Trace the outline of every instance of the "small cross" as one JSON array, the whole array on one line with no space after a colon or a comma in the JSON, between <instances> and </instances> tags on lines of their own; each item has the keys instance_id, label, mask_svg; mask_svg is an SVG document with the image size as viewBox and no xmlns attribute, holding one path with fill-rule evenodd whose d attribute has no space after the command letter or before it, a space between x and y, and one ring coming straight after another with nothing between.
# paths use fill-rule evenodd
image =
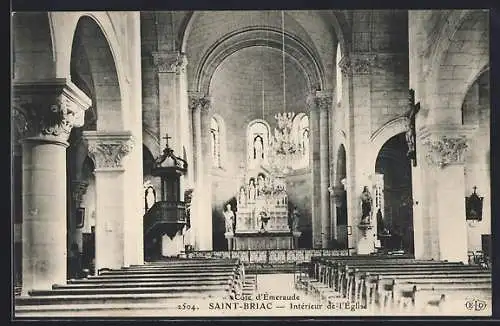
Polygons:
<instances>
[{"instance_id":1,"label":"small cross","mask_svg":"<svg viewBox=\"0 0 500 326\"><path fill-rule=\"evenodd\" d=\"M474 193L476 193L476 191L477 187L475 185L473 188Z\"/></svg>"},{"instance_id":2,"label":"small cross","mask_svg":"<svg viewBox=\"0 0 500 326\"><path fill-rule=\"evenodd\" d=\"M168 148L169 147L168 140L172 138L172 136L171 138L168 134L168 132L165 137L162 138L165 139L166 139L166 147Z\"/></svg>"}]
</instances>

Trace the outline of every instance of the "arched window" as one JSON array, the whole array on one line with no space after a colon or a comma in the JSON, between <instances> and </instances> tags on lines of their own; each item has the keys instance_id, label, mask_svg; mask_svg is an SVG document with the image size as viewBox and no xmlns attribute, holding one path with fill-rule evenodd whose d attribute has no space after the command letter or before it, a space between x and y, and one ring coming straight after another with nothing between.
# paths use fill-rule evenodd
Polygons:
<instances>
[{"instance_id":1,"label":"arched window","mask_svg":"<svg viewBox=\"0 0 500 326\"><path fill-rule=\"evenodd\" d=\"M301 159L295 163L295 168L305 168L309 166L309 140L310 136L309 123L309 119L306 114L301 112L296 115L292 124L293 140L295 143L301 154Z\"/></svg>"},{"instance_id":2,"label":"arched window","mask_svg":"<svg viewBox=\"0 0 500 326\"><path fill-rule=\"evenodd\" d=\"M267 159L267 155L269 142L269 126L265 121L261 120L257 120L251 122L248 127L247 139L248 147L248 162L249 166L255 167L262 163Z\"/></svg>"},{"instance_id":3,"label":"arched window","mask_svg":"<svg viewBox=\"0 0 500 326\"><path fill-rule=\"evenodd\" d=\"M214 167L221 167L220 142L220 127L218 121L214 118L212 118L211 121L210 136L211 134L211 145L212 163Z\"/></svg>"},{"instance_id":4,"label":"arched window","mask_svg":"<svg viewBox=\"0 0 500 326\"><path fill-rule=\"evenodd\" d=\"M340 62L342 58L342 53L340 45L340 43L339 42L337 46L336 57L336 90L337 104L340 104L342 99L342 72L340 68Z\"/></svg>"}]
</instances>

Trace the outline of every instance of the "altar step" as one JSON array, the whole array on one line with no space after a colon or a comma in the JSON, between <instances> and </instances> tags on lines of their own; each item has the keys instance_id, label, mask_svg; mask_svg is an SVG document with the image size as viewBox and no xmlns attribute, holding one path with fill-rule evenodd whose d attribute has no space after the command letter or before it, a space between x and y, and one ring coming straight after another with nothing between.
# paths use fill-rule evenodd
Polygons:
<instances>
[{"instance_id":1,"label":"altar step","mask_svg":"<svg viewBox=\"0 0 500 326\"><path fill-rule=\"evenodd\" d=\"M257 289L257 275L255 274L246 274L245 276L245 280L243 288L243 295L250 295L254 294Z\"/></svg>"},{"instance_id":2,"label":"altar step","mask_svg":"<svg viewBox=\"0 0 500 326\"><path fill-rule=\"evenodd\" d=\"M252 263L250 264L245 264L245 270L254 274L283 274L294 273L296 269L296 263L278 263L274 264L264 263Z\"/></svg>"}]
</instances>

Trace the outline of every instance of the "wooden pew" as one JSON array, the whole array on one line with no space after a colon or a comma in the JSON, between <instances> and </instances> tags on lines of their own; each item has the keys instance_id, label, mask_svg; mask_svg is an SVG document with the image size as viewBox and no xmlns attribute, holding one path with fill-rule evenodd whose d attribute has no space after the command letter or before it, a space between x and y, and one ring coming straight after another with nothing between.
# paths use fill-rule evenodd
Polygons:
<instances>
[{"instance_id":1,"label":"wooden pew","mask_svg":"<svg viewBox=\"0 0 500 326\"><path fill-rule=\"evenodd\" d=\"M473 275L456 273L458 274L446 274L428 275L424 274L400 275L386 274L388 275L378 274L374 275L366 273L365 278L365 284L366 286L364 290L366 294L367 305L382 304L384 300L395 297L394 289L394 285L396 281L400 284L420 285L433 287L434 286L452 286L466 284L471 284L483 286L491 286L491 275Z\"/></svg>"},{"instance_id":2,"label":"wooden pew","mask_svg":"<svg viewBox=\"0 0 500 326\"><path fill-rule=\"evenodd\" d=\"M337 289L340 277L339 270L343 270L345 266L358 265L399 265L403 264L432 265L440 265L444 264L455 265L463 265L462 263L450 262L444 262L432 260L416 260L412 258L405 258L377 259L373 258L369 259L341 257L342 258L332 257L319 257L322 259L315 259L315 267L311 270L313 270L312 278L316 279L324 283L327 283L331 285L335 284L334 288Z\"/></svg>"},{"instance_id":3,"label":"wooden pew","mask_svg":"<svg viewBox=\"0 0 500 326\"><path fill-rule=\"evenodd\" d=\"M363 294L369 294L370 292L367 287L366 278L366 273L382 276L392 276L392 278L411 278L418 277L422 275L433 276L446 276L457 275L461 277L472 275L486 276L491 275L490 271L473 268L469 266L453 267L425 267L403 266L387 266L387 269L379 269L367 267L363 268L358 267L350 269L346 272L349 276L342 279L347 279L347 281L342 283L341 292L345 293L344 297L351 298L360 299Z\"/></svg>"},{"instance_id":4,"label":"wooden pew","mask_svg":"<svg viewBox=\"0 0 500 326\"><path fill-rule=\"evenodd\" d=\"M479 298L485 301L491 308L491 284L473 284L465 283L452 286L446 286L442 284L425 285L405 284L400 284L396 282L395 298L392 302L388 300L392 306L388 307L390 311L401 312L423 313L427 312L429 306L434 306L440 314L446 313L459 314L468 313L465 306L468 299L473 298Z\"/></svg>"},{"instance_id":5,"label":"wooden pew","mask_svg":"<svg viewBox=\"0 0 500 326\"><path fill-rule=\"evenodd\" d=\"M174 302L180 302L175 299L203 299L212 298L216 299L227 298L234 298L236 293L242 293L244 285L244 266L237 260L210 261L209 263L200 260L193 264L184 261L173 264L166 262L151 264L143 267L135 266L114 270L103 270L96 276L91 276L85 279L69 280L67 284L54 284L51 290L35 290L29 291L29 296L16 297L16 312L24 313L33 312L43 313L44 309L34 308L38 306L50 307L47 311L77 310L81 311L89 306L102 305L103 310L128 303L140 304L163 305Z\"/></svg>"},{"instance_id":6,"label":"wooden pew","mask_svg":"<svg viewBox=\"0 0 500 326\"><path fill-rule=\"evenodd\" d=\"M363 287L364 282L362 273L354 273L354 269L348 267L348 265L353 265L370 270L374 272L390 270L397 274L402 273L409 277L419 276L415 273L431 271L428 273L436 275L441 271L448 274L460 271L465 271L464 274L478 273L483 276L490 275L489 271L480 270L476 267L465 265L461 263L434 261L419 261L411 259L389 259L385 260L367 259L357 259L341 257L327 257L322 257L315 260L317 264L315 268L316 274L319 279L314 286L320 292L328 292L328 287L335 289L329 293L334 293L339 290L338 285L340 283L345 296L351 296L358 299L365 297L365 300L371 299L370 292L374 292L372 287ZM342 264L345 266L343 272L345 279L341 279L341 273L336 272ZM331 269L327 271L326 278L321 271L321 267ZM351 277L350 283L346 275ZM456 276L462 277L462 275L456 274ZM332 277L335 273L337 277ZM327 266L321 266L322 263ZM407 265L411 267L404 267Z\"/></svg>"},{"instance_id":7,"label":"wooden pew","mask_svg":"<svg viewBox=\"0 0 500 326\"><path fill-rule=\"evenodd\" d=\"M386 263L376 264L353 263L345 264L338 264L334 269L333 273L335 289L346 292L354 284L358 283L362 280L354 272L368 272L373 273L391 271L391 270L404 272L407 271L427 271L429 270L433 271L462 270L470 269L471 270L477 270L477 268L458 263L444 262L441 264L415 261L402 264L399 263L395 264Z\"/></svg>"}]
</instances>

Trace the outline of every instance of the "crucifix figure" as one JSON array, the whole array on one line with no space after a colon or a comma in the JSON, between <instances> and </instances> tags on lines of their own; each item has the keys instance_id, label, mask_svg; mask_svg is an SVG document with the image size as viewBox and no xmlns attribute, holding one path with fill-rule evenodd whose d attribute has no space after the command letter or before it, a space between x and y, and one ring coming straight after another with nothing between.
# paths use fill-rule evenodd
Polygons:
<instances>
[{"instance_id":1,"label":"crucifix figure","mask_svg":"<svg viewBox=\"0 0 500 326\"><path fill-rule=\"evenodd\" d=\"M173 138L169 136L167 132L165 137L162 138L165 139L166 139L166 148L169 148L169 139Z\"/></svg>"},{"instance_id":2,"label":"crucifix figure","mask_svg":"<svg viewBox=\"0 0 500 326\"><path fill-rule=\"evenodd\" d=\"M412 162L414 167L416 164L416 156L415 133L415 117L420 109L420 103L415 103L415 91L410 88L409 93L408 103L409 109L405 114L407 120L408 126L407 124L406 138L408 149L407 156Z\"/></svg>"}]
</instances>

